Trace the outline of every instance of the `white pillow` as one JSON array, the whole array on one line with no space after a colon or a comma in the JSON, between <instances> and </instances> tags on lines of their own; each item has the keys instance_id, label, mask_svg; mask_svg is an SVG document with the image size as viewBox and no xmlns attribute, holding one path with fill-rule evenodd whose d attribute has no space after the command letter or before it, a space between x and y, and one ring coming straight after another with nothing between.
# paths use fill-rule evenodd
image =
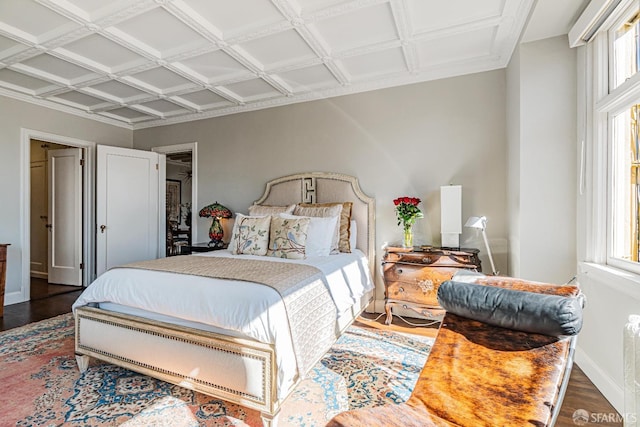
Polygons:
<instances>
[{"instance_id":1,"label":"white pillow","mask_svg":"<svg viewBox=\"0 0 640 427\"><path fill-rule=\"evenodd\" d=\"M293 214L295 215L309 217L331 217L335 216L340 217L343 208L342 203L330 206L312 206L314 205L306 206L296 205ZM340 227L336 227L332 242L331 253L335 254L339 253Z\"/></svg>"},{"instance_id":2,"label":"white pillow","mask_svg":"<svg viewBox=\"0 0 640 427\"><path fill-rule=\"evenodd\" d=\"M233 228L231 242L230 240L229 248L233 254L246 254L263 256L267 254L270 234L270 216L246 216L240 213L236 213L236 217Z\"/></svg>"},{"instance_id":3,"label":"white pillow","mask_svg":"<svg viewBox=\"0 0 640 427\"><path fill-rule=\"evenodd\" d=\"M305 252L307 257L317 257L330 255L336 229L338 225L339 216L323 217L308 217L285 214L280 214L279 217L290 219L305 218L309 218L310 222L307 231L306 247Z\"/></svg>"},{"instance_id":4,"label":"white pillow","mask_svg":"<svg viewBox=\"0 0 640 427\"><path fill-rule=\"evenodd\" d=\"M355 250L357 246L357 224L355 220L351 220L350 225L350 234L349 239L351 251Z\"/></svg>"}]
</instances>

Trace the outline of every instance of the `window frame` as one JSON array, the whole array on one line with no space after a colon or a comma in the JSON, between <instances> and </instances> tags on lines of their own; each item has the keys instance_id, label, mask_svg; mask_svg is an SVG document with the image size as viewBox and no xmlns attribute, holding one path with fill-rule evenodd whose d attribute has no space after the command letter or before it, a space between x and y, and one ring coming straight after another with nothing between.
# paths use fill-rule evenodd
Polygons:
<instances>
[{"instance_id":1,"label":"window frame","mask_svg":"<svg viewBox=\"0 0 640 427\"><path fill-rule=\"evenodd\" d=\"M614 48L615 32L640 11L637 1L628 0L622 2L603 23L591 42L586 47L585 59L586 67L583 77L586 91L585 96L586 112L584 138L587 142L587 154L579 160L586 163L587 173L592 172L586 186L591 186L587 201L588 210L587 217L587 241L586 260L640 275L640 263L620 258L614 256L614 148L614 117L636 104L640 104L640 71L636 73L615 88L615 55Z\"/></svg>"}]
</instances>

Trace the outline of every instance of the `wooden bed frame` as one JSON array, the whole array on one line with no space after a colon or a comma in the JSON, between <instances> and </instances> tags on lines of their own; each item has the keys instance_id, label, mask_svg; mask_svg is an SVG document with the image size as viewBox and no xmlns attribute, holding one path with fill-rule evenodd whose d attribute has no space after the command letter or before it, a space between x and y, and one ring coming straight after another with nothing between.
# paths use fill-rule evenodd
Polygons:
<instances>
[{"instance_id":1,"label":"wooden bed frame","mask_svg":"<svg viewBox=\"0 0 640 427\"><path fill-rule=\"evenodd\" d=\"M284 396L278 396L277 387L276 349L271 345L252 340L189 328L91 307L80 307L75 312L75 349L79 370L84 373L91 357L231 402L260 411L264 426L275 426L282 404L302 378L297 379ZM312 172L287 176L267 182L264 194L256 204L279 205L302 203L353 202L352 218L357 224L357 247L368 256L371 277L374 281L375 211L374 199L363 193L356 178L344 174ZM342 333L372 301L373 290L340 319L340 328Z\"/></svg>"}]
</instances>

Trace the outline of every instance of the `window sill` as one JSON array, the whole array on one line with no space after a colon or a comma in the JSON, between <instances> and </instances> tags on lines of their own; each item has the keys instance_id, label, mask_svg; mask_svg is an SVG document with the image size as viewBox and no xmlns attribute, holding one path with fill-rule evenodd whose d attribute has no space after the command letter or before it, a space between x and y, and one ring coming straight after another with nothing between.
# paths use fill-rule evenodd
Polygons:
<instances>
[{"instance_id":1,"label":"window sill","mask_svg":"<svg viewBox=\"0 0 640 427\"><path fill-rule=\"evenodd\" d=\"M640 300L640 275L617 268L605 265L588 262L580 262L578 265L580 275L586 275L592 279L597 281L619 292L636 299Z\"/></svg>"}]
</instances>

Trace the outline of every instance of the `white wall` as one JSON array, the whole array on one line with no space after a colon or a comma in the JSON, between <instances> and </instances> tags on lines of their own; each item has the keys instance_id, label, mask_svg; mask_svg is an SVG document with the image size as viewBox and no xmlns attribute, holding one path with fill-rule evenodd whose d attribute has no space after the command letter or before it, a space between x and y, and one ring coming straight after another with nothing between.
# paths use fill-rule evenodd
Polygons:
<instances>
[{"instance_id":1,"label":"white wall","mask_svg":"<svg viewBox=\"0 0 640 427\"><path fill-rule=\"evenodd\" d=\"M511 110L508 127L509 143L509 176L512 185L509 189L510 229L512 274L522 278L553 283L565 283L576 275L576 167L575 151L576 141L576 52L569 48L566 35L520 45L517 54L513 57L507 73L510 91L507 97Z\"/></svg>"},{"instance_id":2,"label":"white wall","mask_svg":"<svg viewBox=\"0 0 640 427\"><path fill-rule=\"evenodd\" d=\"M364 191L376 198L377 248L385 242L400 242L401 230L396 224L392 200L400 196L421 197L425 218L416 223L416 244L438 244L440 240L440 186L452 183L463 186L463 221L469 216L483 214L491 218L488 236L497 248L506 246L506 210L505 71L495 71L287 106L199 121L134 131L134 147L141 148L198 141L198 186L199 201L202 206L216 200L235 211L246 212L249 205L262 194L267 180L288 174L307 171L333 171L357 176ZM481 238L472 230L465 229L461 238L461 245L481 248L484 255ZM205 241L209 223L201 220L196 241ZM495 257L500 269L506 272L506 259L504 250ZM383 294L378 280L377 300L383 300Z\"/></svg>"},{"instance_id":3,"label":"white wall","mask_svg":"<svg viewBox=\"0 0 640 427\"><path fill-rule=\"evenodd\" d=\"M0 167L2 182L0 189L0 200L2 204L0 211L0 242L10 244L8 251L6 294L19 293L23 279L21 271L23 248L20 241L21 221L21 203L22 197L20 184L22 175L21 138L21 129L25 128L42 132L104 144L132 147L132 131L76 116L5 97L0 97ZM5 302L9 299L8 295Z\"/></svg>"}]
</instances>

